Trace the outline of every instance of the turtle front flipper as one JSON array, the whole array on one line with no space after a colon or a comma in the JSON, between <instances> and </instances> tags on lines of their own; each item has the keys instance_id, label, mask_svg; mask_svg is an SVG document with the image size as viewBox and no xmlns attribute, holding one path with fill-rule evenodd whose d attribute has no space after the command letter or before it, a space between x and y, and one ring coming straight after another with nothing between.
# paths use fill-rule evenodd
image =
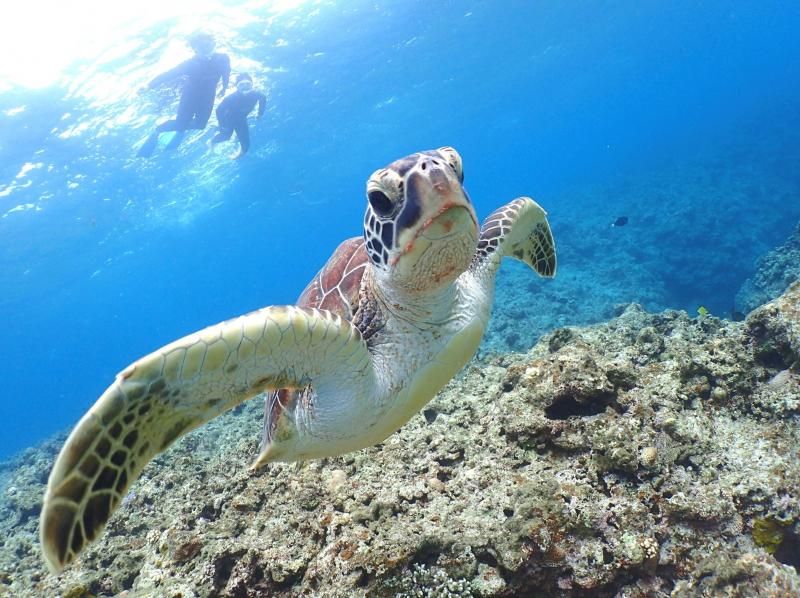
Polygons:
<instances>
[{"instance_id":1,"label":"turtle front flipper","mask_svg":"<svg viewBox=\"0 0 800 598\"><path fill-rule=\"evenodd\" d=\"M555 245L545 211L534 201L527 197L520 197L495 210L483 223L476 253L470 268L476 272L487 272L493 275L503 257L511 257L526 263L541 276L551 278L556 275L557 263Z\"/></svg>"},{"instance_id":2,"label":"turtle front flipper","mask_svg":"<svg viewBox=\"0 0 800 598\"><path fill-rule=\"evenodd\" d=\"M367 385L372 369L369 354L359 331L348 321L325 310L291 307L269 307L241 317L229 320L174 342L128 366L77 424L58 456L48 482L40 522L40 536L44 558L55 573L76 559L82 550L98 536L130 487L150 460L184 434L268 388L336 387L343 371Z\"/></svg>"}]
</instances>

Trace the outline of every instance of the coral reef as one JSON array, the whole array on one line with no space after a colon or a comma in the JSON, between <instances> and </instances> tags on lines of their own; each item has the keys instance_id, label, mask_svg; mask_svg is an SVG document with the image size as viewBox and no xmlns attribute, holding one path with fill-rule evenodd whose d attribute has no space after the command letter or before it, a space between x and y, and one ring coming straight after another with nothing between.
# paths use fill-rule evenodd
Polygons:
<instances>
[{"instance_id":1,"label":"coral reef","mask_svg":"<svg viewBox=\"0 0 800 598\"><path fill-rule=\"evenodd\" d=\"M780 295L791 284L800 279L800 223L794 232L784 244L769 252L757 261L755 274L744 282L736 297L736 307L744 312L748 312Z\"/></svg>"},{"instance_id":2,"label":"coral reef","mask_svg":"<svg viewBox=\"0 0 800 598\"><path fill-rule=\"evenodd\" d=\"M45 572L37 548L36 513L58 440L31 451L2 471L0 594L54 596L374 596L750 596L789 596L800 591L800 282L738 323L673 311L651 314L632 303L609 323L587 328L561 328L547 335L527 354L488 356L472 364L414 419L380 446L337 458L297 466L278 464L256 474L247 468L255 453L262 411L254 400L191 434L149 465L100 539L76 565L56 577Z\"/></svg>"},{"instance_id":3,"label":"coral reef","mask_svg":"<svg viewBox=\"0 0 800 598\"><path fill-rule=\"evenodd\" d=\"M800 248L797 237L763 260L750 284L767 291L745 305L735 299L744 279L752 275L755 261L782 242L800 216L800 183L789 168L797 148L768 146L754 150L751 145L761 137L749 134L725 152L720 148L712 155L689 160L682 157L673 162L659 161L657 167L621 172L615 177L576 185L542 202L549 212L559 256L559 271L556 279L543 284L517 263L504 264L499 273L493 318L483 346L484 354L528 350L545 333L557 327L591 325L618 315L618 305L636 302L653 312L676 306L694 315L701 305L717 316L733 317L733 305L746 312L778 296L800 273ZM610 226L619 215L629 218L625 226ZM769 156L767 164L758 156Z\"/></svg>"}]
</instances>

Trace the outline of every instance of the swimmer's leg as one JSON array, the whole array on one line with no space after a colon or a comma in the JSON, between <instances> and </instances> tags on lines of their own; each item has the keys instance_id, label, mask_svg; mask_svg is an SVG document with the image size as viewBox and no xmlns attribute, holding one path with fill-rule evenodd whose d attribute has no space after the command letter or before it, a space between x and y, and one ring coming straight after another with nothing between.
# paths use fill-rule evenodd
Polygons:
<instances>
[{"instance_id":1,"label":"swimmer's leg","mask_svg":"<svg viewBox=\"0 0 800 598\"><path fill-rule=\"evenodd\" d=\"M177 118L165 121L158 125L154 133L148 138L140 149L138 155L141 157L149 157L153 152L157 146L159 135L162 133L176 131L175 135L169 143L167 149L175 149L180 143L187 125L186 116L181 114L180 110Z\"/></svg>"},{"instance_id":2,"label":"swimmer's leg","mask_svg":"<svg viewBox=\"0 0 800 598\"><path fill-rule=\"evenodd\" d=\"M176 133L167 145L165 149L170 150L175 150L180 145L187 130L203 130L208 122L213 106L214 97L212 93L210 99L210 103L206 104L207 98L194 98L194 106L190 112L188 108L183 111L179 110L178 121L180 126L176 128Z\"/></svg>"},{"instance_id":3,"label":"swimmer's leg","mask_svg":"<svg viewBox=\"0 0 800 598\"><path fill-rule=\"evenodd\" d=\"M240 158L246 154L249 149L250 145L249 133L247 121L244 118L235 125L234 129L237 135L237 138L241 146L239 153L232 158L236 159Z\"/></svg>"},{"instance_id":4,"label":"swimmer's leg","mask_svg":"<svg viewBox=\"0 0 800 598\"><path fill-rule=\"evenodd\" d=\"M180 122L177 118L175 119L167 120L158 125L155 132L161 133L174 131L182 129L184 127L184 123Z\"/></svg>"},{"instance_id":5,"label":"swimmer's leg","mask_svg":"<svg viewBox=\"0 0 800 598\"><path fill-rule=\"evenodd\" d=\"M212 145L229 140L232 135L234 131L233 128L220 126L218 131L211 141Z\"/></svg>"},{"instance_id":6,"label":"swimmer's leg","mask_svg":"<svg viewBox=\"0 0 800 598\"><path fill-rule=\"evenodd\" d=\"M211 89L209 93L205 93L201 96L200 94L196 99L195 109L191 128L201 130L205 128L211 115L215 99L215 89Z\"/></svg>"},{"instance_id":7,"label":"swimmer's leg","mask_svg":"<svg viewBox=\"0 0 800 598\"><path fill-rule=\"evenodd\" d=\"M151 156L157 145L160 132L157 128L145 141L139 149L137 153L137 157L141 157L146 158Z\"/></svg>"},{"instance_id":8,"label":"swimmer's leg","mask_svg":"<svg viewBox=\"0 0 800 598\"><path fill-rule=\"evenodd\" d=\"M183 130L176 130L172 138L168 143L165 148L167 150L174 150L178 148L184 137L185 131Z\"/></svg>"},{"instance_id":9,"label":"swimmer's leg","mask_svg":"<svg viewBox=\"0 0 800 598\"><path fill-rule=\"evenodd\" d=\"M159 124L154 132L144 143L137 154L140 157L147 157L151 156L157 145L160 133L176 131L176 134L167 146L169 149L173 149L179 145L182 139L183 133L181 132L188 128L194 116L193 98L191 94L183 93L180 99L176 116L174 119L167 120Z\"/></svg>"}]
</instances>

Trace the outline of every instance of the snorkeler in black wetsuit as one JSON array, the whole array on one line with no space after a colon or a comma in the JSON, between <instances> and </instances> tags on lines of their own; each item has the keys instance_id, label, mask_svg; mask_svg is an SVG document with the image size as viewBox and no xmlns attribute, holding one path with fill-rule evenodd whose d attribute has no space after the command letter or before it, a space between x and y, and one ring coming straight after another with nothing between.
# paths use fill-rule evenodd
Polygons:
<instances>
[{"instance_id":1,"label":"snorkeler in black wetsuit","mask_svg":"<svg viewBox=\"0 0 800 598\"><path fill-rule=\"evenodd\" d=\"M217 108L216 114L219 125L219 131L211 141L212 145L229 139L235 131L241 147L239 153L235 155L233 159L241 158L248 151L250 144L247 116L258 103L257 118L261 118L264 114L266 103L266 95L253 89L252 77L246 73L242 73L237 78L237 90L224 98Z\"/></svg>"},{"instance_id":2,"label":"snorkeler in black wetsuit","mask_svg":"<svg viewBox=\"0 0 800 598\"><path fill-rule=\"evenodd\" d=\"M189 39L189 43L196 55L174 68L156 77L148 83L147 89L152 89L164 83L173 81L179 78L184 78L182 90L176 117L161 123L140 148L138 156L149 157L155 149L160 134L164 132L175 131L175 135L168 145L168 149L174 149L179 145L185 131L193 129L201 130L205 128L212 111L218 82L222 81L221 96L227 88L230 74L230 60L226 54L214 52L215 43L211 34L199 33Z\"/></svg>"}]
</instances>

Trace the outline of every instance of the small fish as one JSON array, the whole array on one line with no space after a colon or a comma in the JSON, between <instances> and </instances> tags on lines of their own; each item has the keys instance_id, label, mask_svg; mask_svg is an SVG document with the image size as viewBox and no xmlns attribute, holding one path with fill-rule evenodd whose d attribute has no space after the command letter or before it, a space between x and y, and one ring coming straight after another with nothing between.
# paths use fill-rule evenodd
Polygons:
<instances>
[{"instance_id":1,"label":"small fish","mask_svg":"<svg viewBox=\"0 0 800 598\"><path fill-rule=\"evenodd\" d=\"M745 321L746 316L743 312L739 311L734 308L734 309L731 310L731 320L735 322Z\"/></svg>"},{"instance_id":2,"label":"small fish","mask_svg":"<svg viewBox=\"0 0 800 598\"><path fill-rule=\"evenodd\" d=\"M628 222L629 220L627 216L620 216L610 225L613 227L620 227L625 226Z\"/></svg>"},{"instance_id":3,"label":"small fish","mask_svg":"<svg viewBox=\"0 0 800 598\"><path fill-rule=\"evenodd\" d=\"M705 307L701 305L697 308L697 312L700 317L704 317L709 315L709 310Z\"/></svg>"}]
</instances>

